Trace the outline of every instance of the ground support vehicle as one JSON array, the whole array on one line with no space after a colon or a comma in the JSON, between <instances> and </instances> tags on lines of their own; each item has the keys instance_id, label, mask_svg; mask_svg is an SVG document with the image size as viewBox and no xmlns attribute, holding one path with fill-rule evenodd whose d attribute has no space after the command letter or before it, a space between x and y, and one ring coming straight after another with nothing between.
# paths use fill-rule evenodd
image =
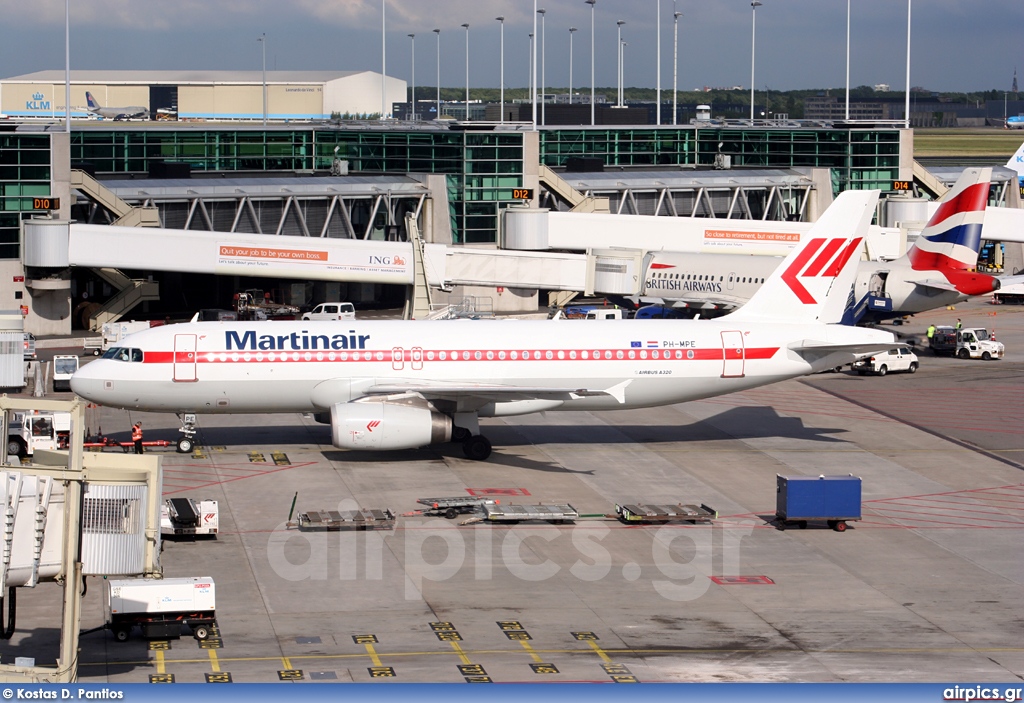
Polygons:
<instances>
[{"instance_id":1,"label":"ground support vehicle","mask_svg":"<svg viewBox=\"0 0 1024 703\"><path fill-rule=\"evenodd\" d=\"M210 576L158 579L106 580L105 627L113 632L116 640L124 642L129 639L133 628L138 626L145 638L180 638L182 625L187 625L196 639L201 641L210 638L211 628L216 627L215 584Z\"/></svg>"},{"instance_id":2,"label":"ground support vehicle","mask_svg":"<svg viewBox=\"0 0 1024 703\"><path fill-rule=\"evenodd\" d=\"M861 520L861 477L847 476L777 476L777 497L776 518L780 531L791 525L795 525L804 530L810 521L823 522L836 531L843 532L847 530L847 522Z\"/></svg>"},{"instance_id":3,"label":"ground support vehicle","mask_svg":"<svg viewBox=\"0 0 1024 703\"><path fill-rule=\"evenodd\" d=\"M12 412L8 419L7 456L31 457L36 450L65 450L69 448L71 416L69 412L32 411L28 412Z\"/></svg>"},{"instance_id":4,"label":"ground support vehicle","mask_svg":"<svg viewBox=\"0 0 1024 703\"><path fill-rule=\"evenodd\" d=\"M438 517L442 516L448 519L453 519L462 514L483 512L483 505L500 505L500 500L482 497L464 496L456 496L454 497L430 498L417 499L417 503L427 506L427 510L416 511L420 514Z\"/></svg>"},{"instance_id":5,"label":"ground support vehicle","mask_svg":"<svg viewBox=\"0 0 1024 703\"><path fill-rule=\"evenodd\" d=\"M918 370L919 362L917 355L908 347L896 347L885 353L879 354L854 362L851 367L860 375L872 373L880 376L884 376L891 372L902 372L914 373Z\"/></svg>"},{"instance_id":6,"label":"ground support vehicle","mask_svg":"<svg viewBox=\"0 0 1024 703\"><path fill-rule=\"evenodd\" d=\"M621 521L634 524L667 524L685 522L696 524L710 524L718 515L716 510L705 504L696 505L672 504L654 504L638 503L636 504L615 505L615 511Z\"/></svg>"},{"instance_id":7,"label":"ground support vehicle","mask_svg":"<svg viewBox=\"0 0 1024 703\"><path fill-rule=\"evenodd\" d=\"M312 311L303 314L301 319L305 321L313 321L354 320L356 316L354 307L352 303L344 302L331 302L318 304Z\"/></svg>"},{"instance_id":8,"label":"ground support vehicle","mask_svg":"<svg viewBox=\"0 0 1024 703\"><path fill-rule=\"evenodd\" d=\"M993 293L993 302L997 304L1024 304L1024 284L1016 284L1014 285L1004 286Z\"/></svg>"},{"instance_id":9,"label":"ground support vehicle","mask_svg":"<svg viewBox=\"0 0 1024 703\"><path fill-rule=\"evenodd\" d=\"M997 341L994 334L983 328L962 328L957 335L957 345L956 356L961 359L980 359L984 360L1001 359L1006 351L1003 343Z\"/></svg>"},{"instance_id":10,"label":"ground support vehicle","mask_svg":"<svg viewBox=\"0 0 1024 703\"><path fill-rule=\"evenodd\" d=\"M57 355L53 357L53 363L52 384L54 392L63 392L70 391L70 382L71 376L79 369L79 357L74 355Z\"/></svg>"},{"instance_id":11,"label":"ground support vehicle","mask_svg":"<svg viewBox=\"0 0 1024 703\"><path fill-rule=\"evenodd\" d=\"M217 535L219 528L219 511L218 502L214 500L195 501L188 498L173 498L165 500L161 508L161 534L167 536Z\"/></svg>"},{"instance_id":12,"label":"ground support vehicle","mask_svg":"<svg viewBox=\"0 0 1024 703\"><path fill-rule=\"evenodd\" d=\"M289 526L296 526L302 531L381 530L393 530L395 522L395 514L389 509L361 509L342 511L329 510L309 511L299 514L296 523L289 523Z\"/></svg>"},{"instance_id":13,"label":"ground support vehicle","mask_svg":"<svg viewBox=\"0 0 1024 703\"><path fill-rule=\"evenodd\" d=\"M488 522L497 523L515 524L525 520L536 520L549 522L557 524L572 523L579 518L579 513L572 505L564 503L544 503L537 505L522 505L512 504L508 505L490 504L483 504L484 514L482 519Z\"/></svg>"}]
</instances>

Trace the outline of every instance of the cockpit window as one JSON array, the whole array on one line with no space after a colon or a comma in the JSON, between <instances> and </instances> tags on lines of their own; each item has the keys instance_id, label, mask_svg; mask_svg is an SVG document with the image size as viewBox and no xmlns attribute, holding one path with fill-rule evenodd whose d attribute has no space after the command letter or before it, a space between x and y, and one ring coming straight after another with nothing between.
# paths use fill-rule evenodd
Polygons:
<instances>
[{"instance_id":1,"label":"cockpit window","mask_svg":"<svg viewBox=\"0 0 1024 703\"><path fill-rule=\"evenodd\" d=\"M104 354L102 358L130 362L143 362L143 353L141 349L113 347Z\"/></svg>"}]
</instances>

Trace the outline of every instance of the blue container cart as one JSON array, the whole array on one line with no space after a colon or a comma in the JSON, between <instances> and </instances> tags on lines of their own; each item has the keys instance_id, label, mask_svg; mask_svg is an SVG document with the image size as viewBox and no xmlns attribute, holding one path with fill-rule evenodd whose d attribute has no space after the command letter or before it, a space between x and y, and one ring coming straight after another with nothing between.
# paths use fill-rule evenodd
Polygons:
<instances>
[{"instance_id":1,"label":"blue container cart","mask_svg":"<svg viewBox=\"0 0 1024 703\"><path fill-rule=\"evenodd\" d=\"M803 530L810 521L824 522L831 528L839 532L845 532L848 522L861 520L861 500L862 486L861 478L850 475L844 476L777 476L777 494L776 517L779 529L783 530L790 525L796 525Z\"/></svg>"}]
</instances>

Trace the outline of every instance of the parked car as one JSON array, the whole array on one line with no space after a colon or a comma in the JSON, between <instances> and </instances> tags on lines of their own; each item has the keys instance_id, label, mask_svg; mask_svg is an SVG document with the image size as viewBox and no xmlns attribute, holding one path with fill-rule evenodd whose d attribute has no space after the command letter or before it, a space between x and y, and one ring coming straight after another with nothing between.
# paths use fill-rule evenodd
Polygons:
<instances>
[{"instance_id":1,"label":"parked car","mask_svg":"<svg viewBox=\"0 0 1024 703\"><path fill-rule=\"evenodd\" d=\"M920 365L917 355L908 347L891 348L887 353L876 355L853 363L852 368L860 375L871 373L882 376L890 372L904 371L910 373L915 373Z\"/></svg>"},{"instance_id":2,"label":"parked car","mask_svg":"<svg viewBox=\"0 0 1024 703\"><path fill-rule=\"evenodd\" d=\"M307 321L355 320L355 310L352 303L342 302L320 303L313 310L302 315L302 320Z\"/></svg>"}]
</instances>

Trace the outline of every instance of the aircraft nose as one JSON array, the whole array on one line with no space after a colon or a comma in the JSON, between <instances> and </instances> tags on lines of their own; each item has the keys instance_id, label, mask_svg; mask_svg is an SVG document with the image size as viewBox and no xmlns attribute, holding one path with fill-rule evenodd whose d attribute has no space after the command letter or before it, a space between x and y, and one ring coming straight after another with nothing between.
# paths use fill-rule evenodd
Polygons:
<instances>
[{"instance_id":1,"label":"aircraft nose","mask_svg":"<svg viewBox=\"0 0 1024 703\"><path fill-rule=\"evenodd\" d=\"M104 387L104 380L88 369L91 364L83 367L73 374L70 383L71 390L77 395L88 400L95 402L101 402L101 398Z\"/></svg>"}]
</instances>

